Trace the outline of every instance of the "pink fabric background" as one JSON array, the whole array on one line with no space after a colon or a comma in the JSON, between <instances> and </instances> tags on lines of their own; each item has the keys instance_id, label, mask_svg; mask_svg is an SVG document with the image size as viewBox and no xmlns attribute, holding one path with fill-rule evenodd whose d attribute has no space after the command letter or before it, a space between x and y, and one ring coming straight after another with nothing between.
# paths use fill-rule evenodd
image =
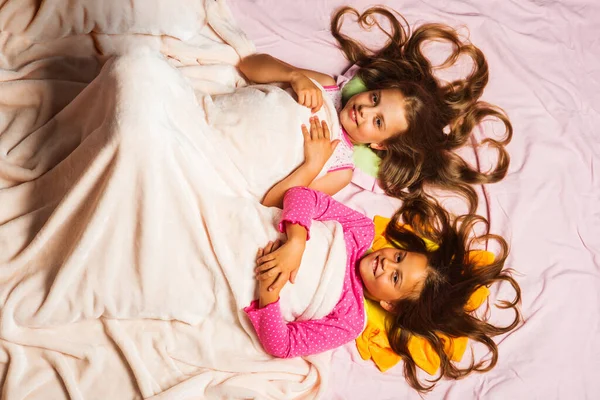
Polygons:
<instances>
[{"instance_id":1,"label":"pink fabric background","mask_svg":"<svg viewBox=\"0 0 600 400\"><path fill-rule=\"evenodd\" d=\"M397 8L411 24L432 21L468 26L472 41L484 51L490 66L490 81L483 98L506 109L514 126L514 138L508 148L512 158L509 174L502 182L487 187L492 231L502 235L512 244L507 266L515 269L523 294L522 309L525 321L516 331L497 339L501 357L495 369L485 374L474 374L459 382L441 381L427 399L585 399L600 398L600 173L600 56L600 4L593 0L545 1L408 0L400 3L387 0L380 2ZM259 52L267 52L295 65L337 75L348 66L329 33L329 21L332 11L345 3L363 9L371 3L365 0L327 1L230 0L229 4L240 26L256 44ZM383 375L371 363L362 361L352 343L334 352L332 382L327 399L420 399L419 395L404 382L402 364ZM371 216L377 214L389 215L397 204L393 200L350 186L338 198ZM502 286L491 294L509 294ZM502 312L494 312L494 320L503 320ZM487 214L483 201L479 212ZM382 37L370 37L371 44ZM485 129L493 134L492 126Z\"/></svg>"}]
</instances>

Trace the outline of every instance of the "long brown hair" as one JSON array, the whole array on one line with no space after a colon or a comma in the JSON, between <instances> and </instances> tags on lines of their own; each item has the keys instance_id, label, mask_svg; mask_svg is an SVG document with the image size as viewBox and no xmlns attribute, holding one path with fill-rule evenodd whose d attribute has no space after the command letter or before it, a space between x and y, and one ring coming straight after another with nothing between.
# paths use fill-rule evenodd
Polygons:
<instances>
[{"instance_id":1,"label":"long brown hair","mask_svg":"<svg viewBox=\"0 0 600 400\"><path fill-rule=\"evenodd\" d=\"M361 13L350 7L343 7L336 12L332 19L331 30L348 60L361 68L357 73L369 90L398 89L404 95L408 130L389 139L384 144L386 149L377 153L382 159L379 171L379 181L387 194L403 199L418 197L429 197L424 190L427 184L446 190L457 192L467 200L470 212L475 212L477 205L477 195L471 185L497 182L505 176L509 166L509 156L504 147L512 138L512 126L507 116L500 108L479 100L488 81L488 66L483 53L471 43L460 40L456 30L446 25L429 23L420 26L412 32L404 17L384 7L372 7ZM497 150L498 157L495 167L485 173L476 170L453 151L463 146L472 138L472 130L488 117L499 119L506 126L506 136L500 140L488 138L479 143ZM377 51L370 51L360 43L341 33L343 18L347 14L353 14L362 28L369 28L376 24L388 37L387 43ZM443 83L434 76L433 70L450 67L464 54L473 60L473 69L465 78ZM428 41L446 42L452 45L452 52L440 66L434 68L428 58L422 52L421 46ZM376 17L384 17L390 23L391 31L384 31Z\"/></svg>"},{"instance_id":2,"label":"long brown hair","mask_svg":"<svg viewBox=\"0 0 600 400\"><path fill-rule=\"evenodd\" d=\"M403 358L405 376L409 384L419 391L429 391L441 377L459 379L474 371L483 372L488 371L496 365L498 358L498 349L491 337L508 332L517 326L521 318L517 307L521 297L520 287L508 270L503 269L509 250L507 242L500 236L488 234L480 236L473 236L475 225L482 224L487 233L489 229L488 222L485 218L472 214L464 215L451 220L449 214L441 207L424 199L408 200L396 213L389 224L385 233L389 241L398 247L408 251L424 254L428 260L428 274L418 295L400 300L394 304L394 308L388 319L388 334L391 348ZM495 306L505 309L513 309L515 316L513 322L501 328L477 317L473 312L465 311L465 305L473 292L481 286L487 286L506 281L517 293L512 301L499 301ZM453 364L444 351L444 342L438 337L440 333L453 337L467 337L486 346L491 354L491 359L476 361L473 357L468 368L460 368ZM408 341L413 334L426 339L439 356L441 362L439 376L429 381L429 386L417 378L415 362L408 351ZM499 248L494 261L487 266L476 265L469 255L469 251L495 240ZM429 252L422 238L430 239L439 245L437 250ZM406 230L401 223L411 225L414 231Z\"/></svg>"}]
</instances>

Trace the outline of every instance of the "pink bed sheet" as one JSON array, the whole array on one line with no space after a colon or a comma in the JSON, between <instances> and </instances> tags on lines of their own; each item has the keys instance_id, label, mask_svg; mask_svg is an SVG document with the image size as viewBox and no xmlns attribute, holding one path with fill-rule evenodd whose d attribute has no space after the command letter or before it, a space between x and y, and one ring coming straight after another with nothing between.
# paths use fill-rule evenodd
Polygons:
<instances>
[{"instance_id":1,"label":"pink bed sheet","mask_svg":"<svg viewBox=\"0 0 600 400\"><path fill-rule=\"evenodd\" d=\"M512 162L508 176L500 183L486 187L492 231L506 237L512 246L507 266L515 269L523 294L522 308L524 323L514 332L499 338L500 359L495 369L485 374L473 374L460 381L441 381L427 397L431 399L589 399L600 398L600 208L600 47L600 3L590 0L556 2L546 1L407 0L403 2L381 1L403 13L411 24L436 21L467 27L472 41L484 51L490 66L490 81L483 98L506 109L514 126L514 138L509 147ZM337 75L348 66L329 32L329 19L333 10L345 3L362 9L371 4L367 0L329 1L230 0L229 4L240 26L256 44L259 52L267 52L295 65ZM326 397L333 399L418 399L419 395L405 383L401 364L382 375L371 363L362 361L351 343L334 352L332 382ZM339 197L368 215L392 213L398 203L391 199L350 186ZM378 43L382 36L360 34L371 43ZM493 294L510 295L506 287L499 287ZM483 201L479 212L487 214ZM349 27L348 32L354 35L358 30ZM494 313L501 321L504 315Z\"/></svg>"}]
</instances>

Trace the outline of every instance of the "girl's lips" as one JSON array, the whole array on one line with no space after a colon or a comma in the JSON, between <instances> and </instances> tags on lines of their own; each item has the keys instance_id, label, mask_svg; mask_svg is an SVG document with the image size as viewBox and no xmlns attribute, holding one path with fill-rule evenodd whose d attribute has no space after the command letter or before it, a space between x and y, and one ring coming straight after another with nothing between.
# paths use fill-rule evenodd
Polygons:
<instances>
[{"instance_id":1,"label":"girl's lips","mask_svg":"<svg viewBox=\"0 0 600 400\"><path fill-rule=\"evenodd\" d=\"M357 124L356 109L355 111L354 105L349 111L349 115L351 120L356 124Z\"/></svg>"},{"instance_id":2,"label":"girl's lips","mask_svg":"<svg viewBox=\"0 0 600 400\"><path fill-rule=\"evenodd\" d=\"M372 263L373 275L375 276L376 271L379 263L379 258L380 257L376 256Z\"/></svg>"}]
</instances>

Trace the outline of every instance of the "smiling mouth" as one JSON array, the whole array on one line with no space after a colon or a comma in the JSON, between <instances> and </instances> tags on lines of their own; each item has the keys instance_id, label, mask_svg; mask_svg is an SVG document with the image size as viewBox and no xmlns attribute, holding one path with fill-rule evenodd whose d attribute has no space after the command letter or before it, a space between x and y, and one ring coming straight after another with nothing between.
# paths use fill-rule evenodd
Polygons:
<instances>
[{"instance_id":1,"label":"smiling mouth","mask_svg":"<svg viewBox=\"0 0 600 400\"><path fill-rule=\"evenodd\" d=\"M353 106L351 111L350 112L350 116L352 121L358 126L356 110L354 106Z\"/></svg>"},{"instance_id":2,"label":"smiling mouth","mask_svg":"<svg viewBox=\"0 0 600 400\"><path fill-rule=\"evenodd\" d=\"M377 268L379 264L379 256L376 256L374 260L373 261L373 265L372 267L373 271L373 275L375 276Z\"/></svg>"}]
</instances>

